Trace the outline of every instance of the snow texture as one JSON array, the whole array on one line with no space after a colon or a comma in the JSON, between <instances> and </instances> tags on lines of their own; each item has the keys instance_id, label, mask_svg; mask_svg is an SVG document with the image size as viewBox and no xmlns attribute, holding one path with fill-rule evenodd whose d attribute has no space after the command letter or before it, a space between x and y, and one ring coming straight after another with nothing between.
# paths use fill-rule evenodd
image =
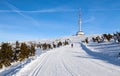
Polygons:
<instances>
[{"instance_id":1,"label":"snow texture","mask_svg":"<svg viewBox=\"0 0 120 76\"><path fill-rule=\"evenodd\" d=\"M120 61L117 56L117 55L120 51L119 52L120 46L119 48L120 44L112 43L113 42L99 43L101 44L95 43L91 43L87 44L81 43L81 40L83 40L87 37L86 36L82 37L78 37L72 36L74 37L64 37L60 40L69 38L71 43L73 43L73 49L70 45L59 47L61 48L57 48L44 52L43 54L42 51L38 48L35 49L37 50L36 53L37 54L34 58L32 57L31 59L27 59L23 64L20 63L15 65L19 67L15 67L11 66L8 72L7 70L1 72L0 75L1 76L120 76Z\"/></svg>"},{"instance_id":2,"label":"snow texture","mask_svg":"<svg viewBox=\"0 0 120 76\"><path fill-rule=\"evenodd\" d=\"M120 72L120 70L119 63L117 63L110 58L110 59L104 55L103 54L94 52L87 48L84 44L78 43L74 43L74 47L72 49L70 45L68 46L63 47L56 49L54 49L46 53L42 54L39 58L27 65L16 74L16 76L119 76Z\"/></svg>"}]
</instances>

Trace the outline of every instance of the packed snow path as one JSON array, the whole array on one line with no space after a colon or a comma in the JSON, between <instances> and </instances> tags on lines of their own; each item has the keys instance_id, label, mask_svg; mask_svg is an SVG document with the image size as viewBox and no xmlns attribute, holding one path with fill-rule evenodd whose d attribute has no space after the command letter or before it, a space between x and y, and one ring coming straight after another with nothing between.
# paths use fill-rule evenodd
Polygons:
<instances>
[{"instance_id":1,"label":"packed snow path","mask_svg":"<svg viewBox=\"0 0 120 76\"><path fill-rule=\"evenodd\" d=\"M114 65L106 62L102 60L96 59L88 54L87 53L83 48L82 48L80 43L75 43L73 48L72 49L70 45L63 47L62 47L55 49L52 50L42 54L40 57L33 61L29 64L27 65L16 74L16 76L120 76L120 66Z\"/></svg>"}]
</instances>

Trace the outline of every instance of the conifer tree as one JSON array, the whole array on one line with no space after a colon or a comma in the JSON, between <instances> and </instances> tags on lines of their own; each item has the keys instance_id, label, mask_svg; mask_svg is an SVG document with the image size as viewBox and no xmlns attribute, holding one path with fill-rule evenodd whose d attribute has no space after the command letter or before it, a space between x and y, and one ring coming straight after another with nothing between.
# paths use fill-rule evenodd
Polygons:
<instances>
[{"instance_id":1,"label":"conifer tree","mask_svg":"<svg viewBox=\"0 0 120 76\"><path fill-rule=\"evenodd\" d=\"M68 41L65 40L64 45L68 45L69 44Z\"/></svg>"},{"instance_id":2,"label":"conifer tree","mask_svg":"<svg viewBox=\"0 0 120 76\"><path fill-rule=\"evenodd\" d=\"M21 43L20 52L19 56L20 60L20 61L24 60L24 59L29 57L29 51L30 53L28 46L27 47L26 43Z\"/></svg>"},{"instance_id":3,"label":"conifer tree","mask_svg":"<svg viewBox=\"0 0 120 76\"><path fill-rule=\"evenodd\" d=\"M20 51L20 44L17 40L16 43L14 54L14 58L13 58L16 62L18 59L18 55Z\"/></svg>"},{"instance_id":4,"label":"conifer tree","mask_svg":"<svg viewBox=\"0 0 120 76\"><path fill-rule=\"evenodd\" d=\"M30 47L30 56L34 56L35 54L35 48L32 44Z\"/></svg>"},{"instance_id":5,"label":"conifer tree","mask_svg":"<svg viewBox=\"0 0 120 76\"><path fill-rule=\"evenodd\" d=\"M3 65L7 67L8 66L10 66L13 58L13 53L12 46L8 43L2 43L0 51L0 67L4 66Z\"/></svg>"}]
</instances>

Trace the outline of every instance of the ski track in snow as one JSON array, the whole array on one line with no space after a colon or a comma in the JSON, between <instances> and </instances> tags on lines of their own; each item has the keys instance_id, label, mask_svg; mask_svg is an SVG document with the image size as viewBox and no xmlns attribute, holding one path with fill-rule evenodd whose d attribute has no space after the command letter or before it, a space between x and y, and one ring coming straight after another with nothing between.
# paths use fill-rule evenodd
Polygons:
<instances>
[{"instance_id":1,"label":"ski track in snow","mask_svg":"<svg viewBox=\"0 0 120 76\"><path fill-rule=\"evenodd\" d=\"M94 57L87 53L89 52L86 52L91 50L85 49L86 47L83 46L79 43L74 43L74 47L73 48L69 47L71 46L69 45L62 47L54 49L43 54L37 59L33 61L20 70L15 76L120 76L120 66L114 65L107 62L103 60L99 59L98 59ZM85 51L86 50L88 51ZM28 69L30 70L27 70Z\"/></svg>"},{"instance_id":2,"label":"ski track in snow","mask_svg":"<svg viewBox=\"0 0 120 76\"><path fill-rule=\"evenodd\" d=\"M41 63L39 63L39 65L34 69L33 74L32 72L30 76L37 76L38 73L43 66L44 66L48 59L49 55L46 56L41 59Z\"/></svg>"}]
</instances>

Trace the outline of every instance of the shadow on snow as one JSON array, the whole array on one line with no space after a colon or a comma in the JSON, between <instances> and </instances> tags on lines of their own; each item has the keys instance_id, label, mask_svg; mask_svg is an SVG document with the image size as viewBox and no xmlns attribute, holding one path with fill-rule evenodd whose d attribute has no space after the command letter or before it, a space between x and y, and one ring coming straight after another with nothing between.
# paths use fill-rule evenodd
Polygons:
<instances>
[{"instance_id":1,"label":"shadow on snow","mask_svg":"<svg viewBox=\"0 0 120 76\"><path fill-rule=\"evenodd\" d=\"M82 48L84 51L95 59L99 59L107 62L115 65L120 66L120 60L114 57L108 56L107 56L104 54L98 52L94 52L87 48L84 44L80 43ZM85 58L87 58L86 56ZM80 55L80 57L81 57L81 56Z\"/></svg>"}]
</instances>

